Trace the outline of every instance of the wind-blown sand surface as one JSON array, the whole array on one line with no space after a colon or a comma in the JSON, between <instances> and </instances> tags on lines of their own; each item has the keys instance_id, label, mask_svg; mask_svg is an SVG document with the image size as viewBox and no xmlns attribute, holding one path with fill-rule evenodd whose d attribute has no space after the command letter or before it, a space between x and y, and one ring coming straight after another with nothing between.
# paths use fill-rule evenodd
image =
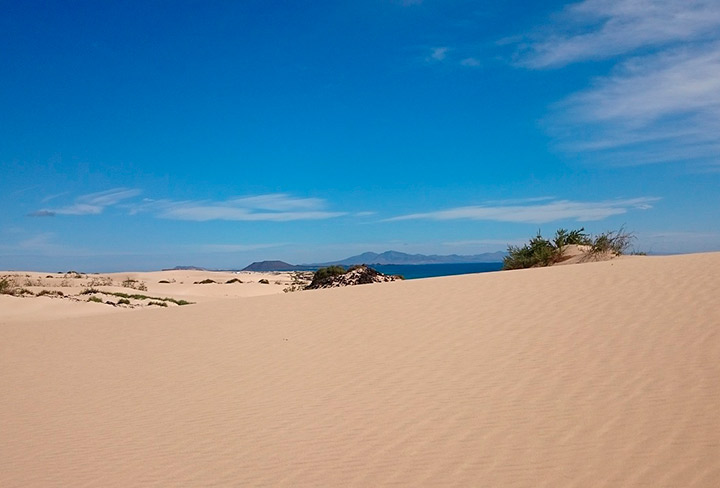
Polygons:
<instances>
[{"instance_id":1,"label":"wind-blown sand surface","mask_svg":"<svg viewBox=\"0 0 720 488\"><path fill-rule=\"evenodd\" d=\"M41 299L4 297L0 304L0 487L57 486L578 486L715 487L720 483L720 253L667 257L633 257L591 264L420 280L247 298L226 298L166 309L142 308L119 313L51 319L39 312L38 321L14 319L5 310ZM70 303L75 308L98 304Z\"/></svg>"}]
</instances>

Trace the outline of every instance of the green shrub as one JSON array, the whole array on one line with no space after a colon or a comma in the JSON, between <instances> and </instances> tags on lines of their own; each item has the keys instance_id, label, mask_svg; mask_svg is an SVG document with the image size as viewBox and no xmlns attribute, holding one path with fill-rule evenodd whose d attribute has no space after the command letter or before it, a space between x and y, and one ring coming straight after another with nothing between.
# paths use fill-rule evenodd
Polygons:
<instances>
[{"instance_id":1,"label":"green shrub","mask_svg":"<svg viewBox=\"0 0 720 488\"><path fill-rule=\"evenodd\" d=\"M259 282L261 284L270 284L269 281L270 280L264 279L260 279Z\"/></svg>"},{"instance_id":2,"label":"green shrub","mask_svg":"<svg viewBox=\"0 0 720 488\"><path fill-rule=\"evenodd\" d=\"M226 280L226 284L241 283L243 283L240 279L236 278L234 278L227 281Z\"/></svg>"},{"instance_id":3,"label":"green shrub","mask_svg":"<svg viewBox=\"0 0 720 488\"><path fill-rule=\"evenodd\" d=\"M155 306L166 307L168 306L166 302L160 301L149 301L148 304L148 306L155 305Z\"/></svg>"},{"instance_id":4,"label":"green shrub","mask_svg":"<svg viewBox=\"0 0 720 488\"><path fill-rule=\"evenodd\" d=\"M80 292L81 295L85 295L92 294L102 293L101 291L95 288L87 288Z\"/></svg>"},{"instance_id":5,"label":"green shrub","mask_svg":"<svg viewBox=\"0 0 720 488\"><path fill-rule=\"evenodd\" d=\"M117 303L119 304L126 305L130 305L131 301L125 298L121 298Z\"/></svg>"},{"instance_id":6,"label":"green shrub","mask_svg":"<svg viewBox=\"0 0 720 488\"><path fill-rule=\"evenodd\" d=\"M194 282L194 284L210 284L217 283L217 282L211 279L205 279L203 280L198 282Z\"/></svg>"},{"instance_id":7,"label":"green shrub","mask_svg":"<svg viewBox=\"0 0 720 488\"><path fill-rule=\"evenodd\" d=\"M321 268L316 271L313 277L313 282L322 280L328 277L342 275L346 273L346 269L344 267L337 265L334 265L322 268ZM356 268L354 266L351 270Z\"/></svg>"},{"instance_id":8,"label":"green shrub","mask_svg":"<svg viewBox=\"0 0 720 488\"><path fill-rule=\"evenodd\" d=\"M88 302L103 303L102 299L99 299L101 298L94 296L92 296L87 299Z\"/></svg>"},{"instance_id":9,"label":"green shrub","mask_svg":"<svg viewBox=\"0 0 720 488\"><path fill-rule=\"evenodd\" d=\"M530 239L529 243L522 246L508 246L508 254L503 261L503 270L520 269L541 266L547 266L558 261L561 255L561 250L548 240L544 239L538 230L537 235Z\"/></svg>"}]
</instances>

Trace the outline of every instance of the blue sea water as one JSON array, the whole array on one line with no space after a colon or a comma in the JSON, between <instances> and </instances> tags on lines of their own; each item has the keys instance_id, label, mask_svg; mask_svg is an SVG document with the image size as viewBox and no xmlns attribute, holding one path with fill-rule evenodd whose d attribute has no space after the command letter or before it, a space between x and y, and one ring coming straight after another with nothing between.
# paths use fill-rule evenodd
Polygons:
<instances>
[{"instance_id":1,"label":"blue sea water","mask_svg":"<svg viewBox=\"0 0 720 488\"><path fill-rule=\"evenodd\" d=\"M382 273L390 275L401 275L406 279L414 279L443 276L457 275L498 271L502 269L502 262L495 263L463 263L441 264L398 265L369 265L373 268Z\"/></svg>"}]
</instances>

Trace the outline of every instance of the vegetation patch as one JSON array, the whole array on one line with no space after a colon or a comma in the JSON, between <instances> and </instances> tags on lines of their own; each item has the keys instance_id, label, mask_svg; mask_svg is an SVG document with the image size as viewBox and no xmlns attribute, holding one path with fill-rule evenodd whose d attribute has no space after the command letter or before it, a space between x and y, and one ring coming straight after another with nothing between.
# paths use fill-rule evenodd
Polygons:
<instances>
[{"instance_id":1,"label":"vegetation patch","mask_svg":"<svg viewBox=\"0 0 720 488\"><path fill-rule=\"evenodd\" d=\"M44 289L39 292L38 292L36 296L40 297L41 296L57 296L61 297L65 295L64 294L63 292L59 290L50 290Z\"/></svg>"},{"instance_id":2,"label":"vegetation patch","mask_svg":"<svg viewBox=\"0 0 720 488\"><path fill-rule=\"evenodd\" d=\"M145 283L134 279L128 278L121 283L122 287L134 289L141 291L146 291L147 287Z\"/></svg>"},{"instance_id":3,"label":"vegetation patch","mask_svg":"<svg viewBox=\"0 0 720 488\"><path fill-rule=\"evenodd\" d=\"M101 298L94 296L92 296L87 299L88 302L103 303L102 299L99 299Z\"/></svg>"},{"instance_id":4,"label":"vegetation patch","mask_svg":"<svg viewBox=\"0 0 720 488\"><path fill-rule=\"evenodd\" d=\"M576 230L559 229L552 240L544 239L539 230L536 236L530 239L528 243L522 246L508 246L508 254L503 261L503 269L508 270L548 266L565 260L566 246L571 245L587 246L587 256L595 257L605 254L616 256L626 253L635 237L632 233L628 233L622 228L616 231L610 231L594 236L585 233L584 227Z\"/></svg>"},{"instance_id":5,"label":"vegetation patch","mask_svg":"<svg viewBox=\"0 0 720 488\"><path fill-rule=\"evenodd\" d=\"M193 283L195 284L213 284L217 283L217 282L211 279L204 279L204 280L196 282Z\"/></svg>"},{"instance_id":6,"label":"vegetation patch","mask_svg":"<svg viewBox=\"0 0 720 488\"><path fill-rule=\"evenodd\" d=\"M243 283L244 282L237 278L233 278L225 282L227 284L239 283Z\"/></svg>"},{"instance_id":7,"label":"vegetation patch","mask_svg":"<svg viewBox=\"0 0 720 488\"><path fill-rule=\"evenodd\" d=\"M264 279L260 279L259 282L261 284L270 284L269 281L270 280Z\"/></svg>"}]
</instances>

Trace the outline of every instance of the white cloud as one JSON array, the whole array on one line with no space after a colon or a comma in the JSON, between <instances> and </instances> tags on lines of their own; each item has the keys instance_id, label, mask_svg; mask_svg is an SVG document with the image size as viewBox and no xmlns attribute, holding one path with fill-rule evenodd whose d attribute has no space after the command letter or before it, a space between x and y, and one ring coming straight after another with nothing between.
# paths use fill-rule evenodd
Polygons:
<instances>
[{"instance_id":1,"label":"white cloud","mask_svg":"<svg viewBox=\"0 0 720 488\"><path fill-rule=\"evenodd\" d=\"M678 161L717 165L720 156L720 2L697 0L588 0L568 6L545 31L534 33L519 55L519 64L531 68L557 68L571 63L618 57L610 74L596 79L589 87L569 96L554 107L552 115L545 121L560 150L580 153L600 163L630 165Z\"/></svg>"},{"instance_id":2,"label":"white cloud","mask_svg":"<svg viewBox=\"0 0 720 488\"><path fill-rule=\"evenodd\" d=\"M132 213L144 211L149 211L162 218L193 221L227 220L232 221L272 221L279 222L303 220L317 220L333 218L346 215L346 212L334 212L323 210L326 205L325 200L314 198L298 198L285 194L269 194L234 198L218 202L208 201L172 201L166 200L154 201L150 200L132 209Z\"/></svg>"},{"instance_id":3,"label":"white cloud","mask_svg":"<svg viewBox=\"0 0 720 488\"><path fill-rule=\"evenodd\" d=\"M460 62L461 65L469 67L478 67L482 65L480 61L476 58L472 57L467 57L469 58L462 59Z\"/></svg>"},{"instance_id":4,"label":"white cloud","mask_svg":"<svg viewBox=\"0 0 720 488\"><path fill-rule=\"evenodd\" d=\"M594 221L601 220L614 215L620 215L626 213L630 210L643 210L651 208L651 204L660 199L653 197L641 197L641 198L610 200L595 202L578 202L566 200L556 200L544 203L525 205L484 205L459 207L438 211L412 214L391 218L386 221L413 220L481 220L522 223L533 223L540 224L559 220Z\"/></svg>"},{"instance_id":5,"label":"white cloud","mask_svg":"<svg viewBox=\"0 0 720 488\"><path fill-rule=\"evenodd\" d=\"M562 66L573 62L604 59L650 47L656 48L672 44L717 37L720 26L720 3L715 0L586 0L566 7L545 30L532 34L530 43L525 45L519 56L520 63L531 68L545 68Z\"/></svg>"}]
</instances>

